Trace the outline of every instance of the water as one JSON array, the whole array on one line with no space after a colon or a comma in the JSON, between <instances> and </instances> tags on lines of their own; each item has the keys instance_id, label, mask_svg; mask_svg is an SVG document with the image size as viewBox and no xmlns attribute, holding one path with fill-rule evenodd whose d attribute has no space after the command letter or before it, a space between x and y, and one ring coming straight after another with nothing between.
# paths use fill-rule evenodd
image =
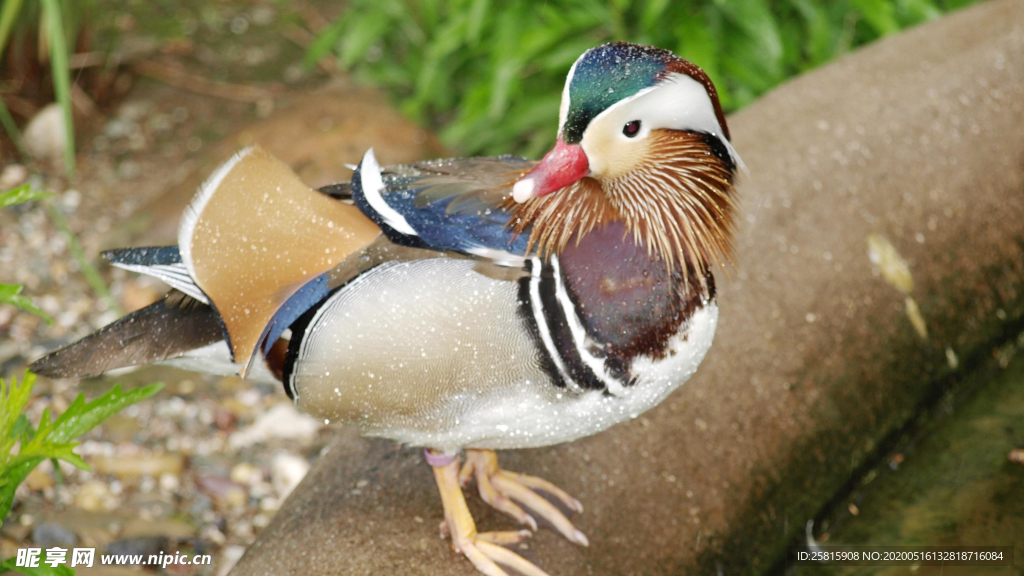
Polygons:
<instances>
[{"instance_id":1,"label":"water","mask_svg":"<svg viewBox=\"0 0 1024 576\"><path fill-rule=\"evenodd\" d=\"M1024 464L1009 461L1010 450L1024 447L1024 353L1006 363L1010 349L1001 350L1004 367L961 403L946 397L934 411L940 413L898 448L888 461L866 475L862 484L831 512L816 533L820 544L891 545L1014 545L1016 566L992 568L966 567L863 567L789 566L785 573L789 575L951 575L971 574L1024 575Z\"/></svg>"}]
</instances>

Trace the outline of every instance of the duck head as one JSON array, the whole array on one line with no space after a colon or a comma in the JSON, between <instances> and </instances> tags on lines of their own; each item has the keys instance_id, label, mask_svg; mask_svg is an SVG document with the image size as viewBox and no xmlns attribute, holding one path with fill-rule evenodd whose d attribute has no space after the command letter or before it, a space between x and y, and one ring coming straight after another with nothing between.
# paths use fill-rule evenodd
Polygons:
<instances>
[{"instance_id":1,"label":"duck head","mask_svg":"<svg viewBox=\"0 0 1024 576\"><path fill-rule=\"evenodd\" d=\"M620 220L636 240L665 260L670 269L682 264L684 275L688 268L704 272L712 259L725 259L730 255L733 217L732 184L739 160L730 142L727 124L713 83L700 68L666 50L626 43L613 43L596 47L583 54L570 69L562 95L557 143L541 162L513 185L513 199L518 205L513 225L523 231L531 227L530 242L542 252L560 252L573 237L578 241L596 226Z\"/></svg>"}]
</instances>

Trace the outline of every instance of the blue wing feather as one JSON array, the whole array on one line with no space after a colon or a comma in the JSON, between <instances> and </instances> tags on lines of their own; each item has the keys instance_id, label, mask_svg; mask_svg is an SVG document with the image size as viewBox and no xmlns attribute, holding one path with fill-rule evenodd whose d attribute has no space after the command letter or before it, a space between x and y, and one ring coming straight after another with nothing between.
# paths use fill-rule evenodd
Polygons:
<instances>
[{"instance_id":1,"label":"blue wing feather","mask_svg":"<svg viewBox=\"0 0 1024 576\"><path fill-rule=\"evenodd\" d=\"M352 181L352 196L356 206L379 225L393 242L405 245L462 252L504 261L509 256L520 258L526 254L529 231L516 235L509 225L510 213L500 205L511 194L511 185L533 166L534 162L512 157L443 160L389 168L381 171L383 190L364 190L364 179L369 187L373 178L363 178L363 170L377 170L376 163L365 160L357 168ZM395 228L412 229L416 234L401 233ZM381 200L387 205L381 210Z\"/></svg>"}]
</instances>

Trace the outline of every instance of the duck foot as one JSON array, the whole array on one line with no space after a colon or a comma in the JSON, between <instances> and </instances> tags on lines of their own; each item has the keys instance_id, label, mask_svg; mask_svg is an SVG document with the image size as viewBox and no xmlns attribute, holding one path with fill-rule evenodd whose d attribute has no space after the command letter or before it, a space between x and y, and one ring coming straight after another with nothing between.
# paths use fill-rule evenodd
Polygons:
<instances>
[{"instance_id":1,"label":"duck foot","mask_svg":"<svg viewBox=\"0 0 1024 576\"><path fill-rule=\"evenodd\" d=\"M551 495L571 510L578 513L583 511L582 504L563 490L544 479L524 474L499 469L496 453L492 450L466 449L466 461L459 474L460 485L465 487L471 478L475 478L481 498L488 504L512 517L532 530L537 530L537 524L534 518L524 510L524 506L549 523L571 542L584 546L589 546L588 538L569 521L559 509L536 492L540 491Z\"/></svg>"},{"instance_id":2,"label":"duck foot","mask_svg":"<svg viewBox=\"0 0 1024 576\"><path fill-rule=\"evenodd\" d=\"M442 534L446 531L450 534L453 548L467 557L480 572L488 576L509 576L499 564L511 569L525 576L549 576L548 574L516 553L503 547L520 543L530 535L527 531L497 532L478 533L473 519L469 511L459 480L460 463L457 457L443 464L436 460L432 461L428 451L428 460L431 464L441 497L446 521L442 525Z\"/></svg>"}]
</instances>

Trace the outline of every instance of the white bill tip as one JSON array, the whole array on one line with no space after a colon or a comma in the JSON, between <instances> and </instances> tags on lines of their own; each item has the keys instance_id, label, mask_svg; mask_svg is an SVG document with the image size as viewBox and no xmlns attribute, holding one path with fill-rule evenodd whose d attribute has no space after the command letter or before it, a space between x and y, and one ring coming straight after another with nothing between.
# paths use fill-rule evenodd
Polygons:
<instances>
[{"instance_id":1,"label":"white bill tip","mask_svg":"<svg viewBox=\"0 0 1024 576\"><path fill-rule=\"evenodd\" d=\"M533 194L536 187L536 184L533 178L523 178L515 183L513 187L513 199L518 203L522 203L533 197Z\"/></svg>"}]
</instances>

